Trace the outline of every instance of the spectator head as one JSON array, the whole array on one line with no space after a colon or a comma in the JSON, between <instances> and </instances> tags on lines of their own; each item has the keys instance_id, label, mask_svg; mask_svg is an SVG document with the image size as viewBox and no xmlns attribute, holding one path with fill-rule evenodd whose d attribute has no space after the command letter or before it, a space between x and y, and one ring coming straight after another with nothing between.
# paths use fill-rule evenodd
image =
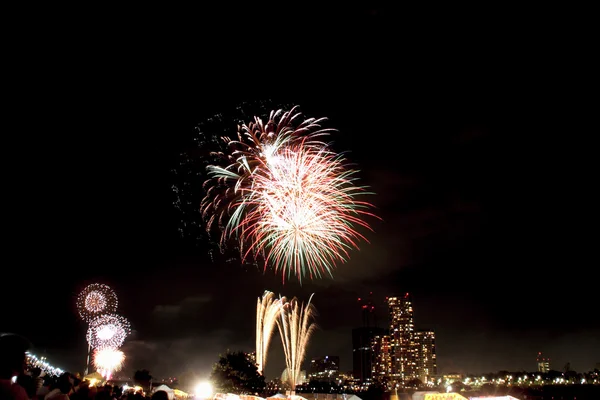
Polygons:
<instances>
[{"instance_id":1,"label":"spectator head","mask_svg":"<svg viewBox=\"0 0 600 400\"><path fill-rule=\"evenodd\" d=\"M26 352L31 346L29 342L24 338L18 335L9 333L0 333L0 379L11 379L12 377L20 375L24 373L26 356Z\"/></svg>"}]
</instances>

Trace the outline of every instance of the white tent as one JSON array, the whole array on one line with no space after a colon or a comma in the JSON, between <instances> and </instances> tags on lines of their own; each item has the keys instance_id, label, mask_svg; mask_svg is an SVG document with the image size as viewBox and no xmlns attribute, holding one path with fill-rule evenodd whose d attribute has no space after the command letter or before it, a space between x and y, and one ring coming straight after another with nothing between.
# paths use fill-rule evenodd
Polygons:
<instances>
[{"instance_id":1,"label":"white tent","mask_svg":"<svg viewBox=\"0 0 600 400\"><path fill-rule=\"evenodd\" d=\"M345 400L362 400L362 399L354 394L353 394L350 396L345 398Z\"/></svg>"},{"instance_id":2,"label":"white tent","mask_svg":"<svg viewBox=\"0 0 600 400\"><path fill-rule=\"evenodd\" d=\"M279 393L276 394L272 396L270 396L266 399L287 399L287 396L283 394Z\"/></svg>"},{"instance_id":3,"label":"white tent","mask_svg":"<svg viewBox=\"0 0 600 400\"><path fill-rule=\"evenodd\" d=\"M238 397L242 400L265 400L267 399L258 396L252 395L241 395Z\"/></svg>"},{"instance_id":4,"label":"white tent","mask_svg":"<svg viewBox=\"0 0 600 400\"><path fill-rule=\"evenodd\" d=\"M168 396L169 400L173 400L175 395L173 389L168 387L168 386L163 384L157 387L153 388L152 392L154 393L161 390L166 392Z\"/></svg>"},{"instance_id":5,"label":"white tent","mask_svg":"<svg viewBox=\"0 0 600 400\"><path fill-rule=\"evenodd\" d=\"M491 397L487 396L477 397L471 397L468 399L473 400L480 400L478 399L485 400L518 400L518 399L512 396L508 395L503 395L505 396L499 396Z\"/></svg>"}]
</instances>

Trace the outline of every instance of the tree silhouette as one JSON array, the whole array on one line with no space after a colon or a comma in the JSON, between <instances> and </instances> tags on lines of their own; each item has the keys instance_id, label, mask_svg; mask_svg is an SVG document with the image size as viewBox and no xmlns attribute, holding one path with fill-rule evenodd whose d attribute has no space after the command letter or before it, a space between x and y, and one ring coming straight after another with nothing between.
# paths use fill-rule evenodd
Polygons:
<instances>
[{"instance_id":1,"label":"tree silhouette","mask_svg":"<svg viewBox=\"0 0 600 400\"><path fill-rule=\"evenodd\" d=\"M152 378L149 371L145 369L141 369L143 370L137 370L134 374L133 378L134 382L146 390L149 391Z\"/></svg>"},{"instance_id":2,"label":"tree silhouette","mask_svg":"<svg viewBox=\"0 0 600 400\"><path fill-rule=\"evenodd\" d=\"M248 394L258 395L263 393L266 386L264 376L258 373L257 365L248 358L244 352L229 352L224 355L221 355L218 361L213 366L213 370L211 374L211 380L215 387L216 391L223 393Z\"/></svg>"}]
</instances>

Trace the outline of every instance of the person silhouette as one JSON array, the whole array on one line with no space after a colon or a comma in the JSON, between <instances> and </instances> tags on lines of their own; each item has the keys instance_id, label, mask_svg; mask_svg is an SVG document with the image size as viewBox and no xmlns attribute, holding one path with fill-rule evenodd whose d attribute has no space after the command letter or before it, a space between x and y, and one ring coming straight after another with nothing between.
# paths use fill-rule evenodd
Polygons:
<instances>
[{"instance_id":1,"label":"person silhouette","mask_svg":"<svg viewBox=\"0 0 600 400\"><path fill-rule=\"evenodd\" d=\"M26 352L31 346L29 342L24 338L18 335L10 333L0 333L0 399L15 400L29 400L29 397L24 387L23 387L16 382L17 378L25 373Z\"/></svg>"},{"instance_id":2,"label":"person silhouette","mask_svg":"<svg viewBox=\"0 0 600 400\"><path fill-rule=\"evenodd\" d=\"M167 392L163 390L159 390L155 392L154 392L151 397L151 400L169 400L169 397Z\"/></svg>"}]
</instances>

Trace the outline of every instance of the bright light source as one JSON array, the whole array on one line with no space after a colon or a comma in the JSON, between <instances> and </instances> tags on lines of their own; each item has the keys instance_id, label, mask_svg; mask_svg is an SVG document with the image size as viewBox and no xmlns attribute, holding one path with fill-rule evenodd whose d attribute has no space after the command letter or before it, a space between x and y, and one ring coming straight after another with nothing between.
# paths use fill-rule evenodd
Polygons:
<instances>
[{"instance_id":1,"label":"bright light source","mask_svg":"<svg viewBox=\"0 0 600 400\"><path fill-rule=\"evenodd\" d=\"M213 389L211 384L208 382L200 382L195 388L195 396L201 398L206 399L211 397L213 393Z\"/></svg>"}]
</instances>

